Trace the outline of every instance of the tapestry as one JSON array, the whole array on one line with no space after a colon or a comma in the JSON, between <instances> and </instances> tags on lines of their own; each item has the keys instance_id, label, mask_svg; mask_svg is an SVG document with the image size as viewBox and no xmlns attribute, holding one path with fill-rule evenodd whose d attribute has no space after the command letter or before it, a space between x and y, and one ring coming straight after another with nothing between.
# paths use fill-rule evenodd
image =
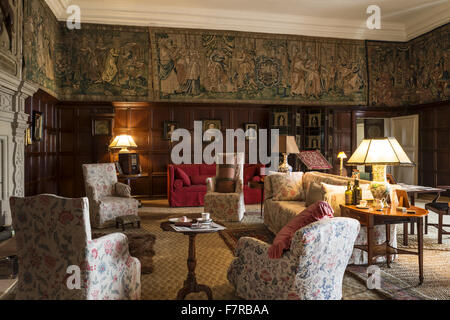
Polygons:
<instances>
[{"instance_id":1,"label":"tapestry","mask_svg":"<svg viewBox=\"0 0 450 320\"><path fill-rule=\"evenodd\" d=\"M367 83L365 46L363 41L294 36L222 31L164 29L150 28L154 92L155 101L196 101L276 103L301 103L307 105L367 105Z\"/></svg>"},{"instance_id":2,"label":"tapestry","mask_svg":"<svg viewBox=\"0 0 450 320\"><path fill-rule=\"evenodd\" d=\"M369 76L369 85L370 89L369 102L370 106L400 106L426 103L449 100L450 96L450 23L444 26L424 35L405 43L367 41Z\"/></svg>"},{"instance_id":3,"label":"tapestry","mask_svg":"<svg viewBox=\"0 0 450 320\"><path fill-rule=\"evenodd\" d=\"M148 28L90 24L83 24L80 29L69 30L65 24L61 24L61 36L57 46L56 69L56 76L59 87L60 99L68 100L121 101L151 101L151 79L149 82L149 43Z\"/></svg>"},{"instance_id":4,"label":"tapestry","mask_svg":"<svg viewBox=\"0 0 450 320\"><path fill-rule=\"evenodd\" d=\"M58 91L55 74L55 53L56 43L58 36L59 28L59 24L56 18L50 9L44 1L36 0L24 0L24 18L23 45L24 67L24 78L38 85L43 89L56 96Z\"/></svg>"}]
</instances>

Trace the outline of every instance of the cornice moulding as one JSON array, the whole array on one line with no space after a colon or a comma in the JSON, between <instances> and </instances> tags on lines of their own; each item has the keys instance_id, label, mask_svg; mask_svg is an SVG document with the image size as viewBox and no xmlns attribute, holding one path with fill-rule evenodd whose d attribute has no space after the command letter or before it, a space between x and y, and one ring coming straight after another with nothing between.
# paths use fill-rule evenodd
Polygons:
<instances>
[{"instance_id":1,"label":"cornice moulding","mask_svg":"<svg viewBox=\"0 0 450 320\"><path fill-rule=\"evenodd\" d=\"M200 8L187 8L154 6L150 3L141 7L139 11L133 8L122 10L116 6L105 7L101 8L95 3L83 4L81 14L81 23L87 23L116 25L142 26L196 29L223 30L278 34L297 35L364 40L397 41L407 41L431 30L448 22L450 14L448 9L450 5L439 6L430 11L426 11L419 19L415 18L413 22L409 24L382 21L381 30L369 30L366 26L366 17L362 16L361 20L326 19L317 17L263 13L259 12L248 13L236 10L219 10ZM71 0L45 0L59 21L65 21L67 15L66 8L71 4Z\"/></svg>"}]
</instances>

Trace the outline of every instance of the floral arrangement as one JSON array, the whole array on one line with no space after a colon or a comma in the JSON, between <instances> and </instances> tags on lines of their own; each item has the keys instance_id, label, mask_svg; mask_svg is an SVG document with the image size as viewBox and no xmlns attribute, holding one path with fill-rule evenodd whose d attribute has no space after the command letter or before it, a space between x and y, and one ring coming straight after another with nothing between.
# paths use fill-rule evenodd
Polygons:
<instances>
[{"instance_id":1,"label":"floral arrangement","mask_svg":"<svg viewBox=\"0 0 450 320\"><path fill-rule=\"evenodd\" d=\"M387 200L388 197L390 192L390 188L388 183L378 182L372 182L370 188L370 190L375 200L376 199L382 199Z\"/></svg>"}]
</instances>

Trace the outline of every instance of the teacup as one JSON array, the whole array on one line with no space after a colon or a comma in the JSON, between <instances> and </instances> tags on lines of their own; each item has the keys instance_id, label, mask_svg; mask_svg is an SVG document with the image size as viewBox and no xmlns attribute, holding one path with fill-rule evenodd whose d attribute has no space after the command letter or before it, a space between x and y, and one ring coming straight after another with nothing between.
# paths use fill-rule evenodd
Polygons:
<instances>
[{"instance_id":1,"label":"teacup","mask_svg":"<svg viewBox=\"0 0 450 320\"><path fill-rule=\"evenodd\" d=\"M210 218L210 213L202 213L202 220L204 221L208 221Z\"/></svg>"},{"instance_id":2,"label":"teacup","mask_svg":"<svg viewBox=\"0 0 450 320\"><path fill-rule=\"evenodd\" d=\"M363 207L367 207L367 201L365 200L360 200L360 206Z\"/></svg>"}]
</instances>

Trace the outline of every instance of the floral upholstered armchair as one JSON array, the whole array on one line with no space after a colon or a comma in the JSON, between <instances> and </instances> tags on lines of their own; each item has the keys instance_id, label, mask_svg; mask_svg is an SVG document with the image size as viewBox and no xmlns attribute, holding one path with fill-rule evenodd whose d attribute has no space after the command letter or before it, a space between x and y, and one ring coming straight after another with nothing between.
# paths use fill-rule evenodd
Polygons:
<instances>
[{"instance_id":1,"label":"floral upholstered armchair","mask_svg":"<svg viewBox=\"0 0 450 320\"><path fill-rule=\"evenodd\" d=\"M296 299L305 300L333 300L342 298L342 285L344 273L353 249L354 243L360 228L360 223L356 219L336 217L336 218L323 219L306 226L297 231L292 238L290 250L285 252L280 259L270 259L268 255L269 244L254 238L246 237L239 238L234 258L228 270L228 280L235 286L237 296L245 299L280 300Z\"/></svg>"},{"instance_id":2,"label":"floral upholstered armchair","mask_svg":"<svg viewBox=\"0 0 450 320\"><path fill-rule=\"evenodd\" d=\"M10 203L14 228L16 236L19 264L18 284L15 299L64 300L75 299L79 300L116 299L139 299L141 290L140 277L141 262L129 254L127 237L121 233L114 233L91 241L91 229L89 221L89 204L87 198L70 199L47 194L24 198L16 197L10 197ZM75 287L77 274L76 267L79 267L79 288ZM67 283L74 284L74 288L70 290Z\"/></svg>"},{"instance_id":3,"label":"floral upholstered armchair","mask_svg":"<svg viewBox=\"0 0 450 320\"><path fill-rule=\"evenodd\" d=\"M216 177L206 179L207 191L206 195L204 197L204 208L205 212L209 212L212 218L221 221L240 221L244 218L245 208L243 186L244 154L240 153L234 154L219 154L216 158ZM216 192L216 180L219 173L219 163L222 163L218 160L225 158L229 159L233 157L235 166L235 187L234 192L226 193ZM223 161L223 163L231 163L229 161Z\"/></svg>"},{"instance_id":4,"label":"floral upholstered armchair","mask_svg":"<svg viewBox=\"0 0 450 320\"><path fill-rule=\"evenodd\" d=\"M83 173L85 181L86 195L89 199L90 219L92 227L97 228L103 228L111 226L115 224L115 218L119 216L130 215L137 215L139 202L135 199L131 197L131 190L128 185L118 182L114 163L102 163L100 164L83 164Z\"/></svg>"}]
</instances>

